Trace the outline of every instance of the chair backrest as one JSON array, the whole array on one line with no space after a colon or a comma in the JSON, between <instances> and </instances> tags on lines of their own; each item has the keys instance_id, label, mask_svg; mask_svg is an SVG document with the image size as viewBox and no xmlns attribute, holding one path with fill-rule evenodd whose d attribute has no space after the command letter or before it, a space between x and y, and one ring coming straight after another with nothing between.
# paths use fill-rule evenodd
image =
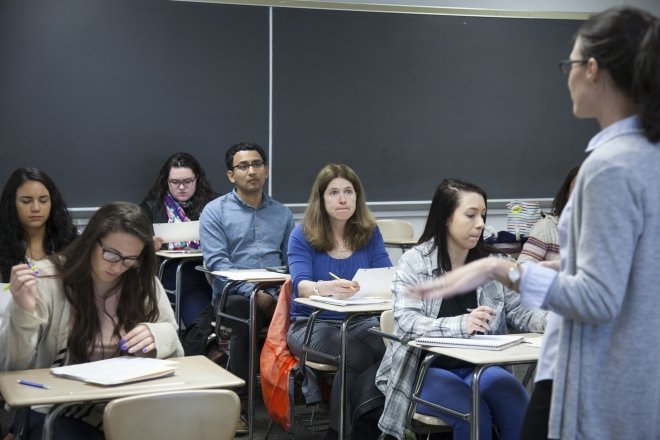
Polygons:
<instances>
[{"instance_id":1,"label":"chair backrest","mask_svg":"<svg viewBox=\"0 0 660 440\"><path fill-rule=\"evenodd\" d=\"M394 330L393 311L391 310L386 310L381 313L380 320L380 326L381 332L389 334L393 334ZM383 338L385 345L388 346L391 342L391 340L387 338Z\"/></svg>"},{"instance_id":2,"label":"chair backrest","mask_svg":"<svg viewBox=\"0 0 660 440\"><path fill-rule=\"evenodd\" d=\"M414 239L414 230L412 224L405 220L391 219L381 219L377 221L378 227L385 241L392 240L401 240Z\"/></svg>"},{"instance_id":3,"label":"chair backrest","mask_svg":"<svg viewBox=\"0 0 660 440\"><path fill-rule=\"evenodd\" d=\"M163 440L188 438L203 440L229 440L234 438L240 411L240 401L236 393L230 390L196 390L192 391L175 391L127 397L114 400L107 404L103 418L105 437L109 440L120 440L132 438L144 440Z\"/></svg>"}]
</instances>

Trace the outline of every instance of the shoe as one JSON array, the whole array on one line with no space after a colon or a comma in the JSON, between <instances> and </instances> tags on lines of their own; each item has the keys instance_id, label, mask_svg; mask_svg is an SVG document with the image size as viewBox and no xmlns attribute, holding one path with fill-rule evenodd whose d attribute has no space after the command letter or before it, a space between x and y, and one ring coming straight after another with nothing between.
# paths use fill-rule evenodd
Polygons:
<instances>
[{"instance_id":1,"label":"shoe","mask_svg":"<svg viewBox=\"0 0 660 440\"><path fill-rule=\"evenodd\" d=\"M238 435L244 435L249 433L249 427L247 419L247 415L245 413L241 413L238 421L235 433Z\"/></svg>"}]
</instances>

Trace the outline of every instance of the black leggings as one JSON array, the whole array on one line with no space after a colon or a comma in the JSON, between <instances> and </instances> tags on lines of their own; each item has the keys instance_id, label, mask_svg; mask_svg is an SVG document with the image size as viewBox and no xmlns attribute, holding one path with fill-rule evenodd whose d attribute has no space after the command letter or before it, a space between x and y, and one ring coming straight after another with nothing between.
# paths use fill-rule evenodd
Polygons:
<instances>
[{"instance_id":1,"label":"black leggings","mask_svg":"<svg viewBox=\"0 0 660 440\"><path fill-rule=\"evenodd\" d=\"M547 440L548 436L548 428L552 390L553 380L544 380L536 383L529 403L526 411L520 436L520 440Z\"/></svg>"}]
</instances>

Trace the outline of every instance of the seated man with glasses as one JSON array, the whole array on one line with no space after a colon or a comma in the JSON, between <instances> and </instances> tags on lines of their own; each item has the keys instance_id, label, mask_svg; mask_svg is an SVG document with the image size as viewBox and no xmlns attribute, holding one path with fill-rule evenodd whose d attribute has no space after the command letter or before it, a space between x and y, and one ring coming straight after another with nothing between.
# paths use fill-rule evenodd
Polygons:
<instances>
[{"instance_id":1,"label":"seated man with glasses","mask_svg":"<svg viewBox=\"0 0 660 440\"><path fill-rule=\"evenodd\" d=\"M233 191L212 201L205 206L200 218L200 240L206 267L213 271L233 269L252 269L286 265L288 238L294 226L292 212L286 207L262 192L269 172L265 151L258 144L244 142L231 146L225 154L228 180L236 186ZM225 324L233 327L230 342L230 371L248 382L249 378L249 327L226 319ZM249 283L240 283L232 286L228 294L225 312L245 318L249 318L249 298L255 286ZM260 328L273 314L279 288L270 288L256 292L256 328ZM217 301L227 282L224 278L216 277L213 284L213 304ZM236 432L246 432L241 428Z\"/></svg>"}]
</instances>

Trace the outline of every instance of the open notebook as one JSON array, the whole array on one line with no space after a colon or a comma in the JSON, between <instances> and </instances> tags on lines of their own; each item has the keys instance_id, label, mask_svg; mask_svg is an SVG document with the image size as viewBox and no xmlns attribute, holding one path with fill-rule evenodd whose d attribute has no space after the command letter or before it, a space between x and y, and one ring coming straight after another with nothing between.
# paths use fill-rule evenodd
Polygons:
<instances>
[{"instance_id":1,"label":"open notebook","mask_svg":"<svg viewBox=\"0 0 660 440\"><path fill-rule=\"evenodd\" d=\"M161 377L173 374L177 368L177 362L161 359L145 358L129 356L123 356L99 361L50 368L52 374L94 384L107 386L118 385Z\"/></svg>"},{"instance_id":2,"label":"open notebook","mask_svg":"<svg viewBox=\"0 0 660 440\"><path fill-rule=\"evenodd\" d=\"M475 335L468 338L437 337L417 338L415 342L420 345L425 346L429 346L453 348L480 349L487 350L502 350L523 342L524 338L518 335Z\"/></svg>"}]
</instances>

